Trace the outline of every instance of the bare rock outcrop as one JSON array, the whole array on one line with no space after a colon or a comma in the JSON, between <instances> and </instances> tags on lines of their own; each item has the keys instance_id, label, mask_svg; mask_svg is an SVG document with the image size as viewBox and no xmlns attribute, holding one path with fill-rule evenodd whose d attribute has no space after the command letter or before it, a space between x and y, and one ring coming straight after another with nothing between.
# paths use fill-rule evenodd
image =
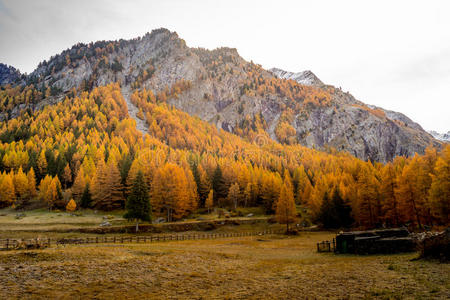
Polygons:
<instances>
[{"instance_id":1,"label":"bare rock outcrop","mask_svg":"<svg viewBox=\"0 0 450 300\"><path fill-rule=\"evenodd\" d=\"M230 48L221 48L210 50L189 47L177 34L166 29L157 29L140 38L116 41L101 41L89 44L78 44L47 61L42 62L37 69L26 78L26 82L38 85L44 84L60 91L60 95L47 99L31 108L37 109L58 101L75 88L79 90L87 90L113 82L120 82L126 99L135 87L151 89L155 94L168 89L177 81L184 80L191 82L190 88L166 100L169 104L188 113L214 124L221 129L233 132L248 125L248 120L254 118L262 118L265 124L265 129L272 139L277 140L276 129L287 108L302 104L302 99L293 100L276 91L267 93L245 92L248 84L253 85L249 74L257 68L259 74L258 81L269 81L275 77L296 80L299 84L326 90L330 89L334 91L331 103L325 106L312 106L305 111L294 116L290 125L295 129L297 142L308 147L323 149L331 146L340 151L346 151L362 159L386 162L399 155L412 156L415 152L423 153L426 147L432 145L440 148L441 143L435 139L418 125L402 114L367 105L339 89L326 85L310 71L298 73L287 72L279 69L265 70L261 67L240 57L236 49ZM142 133L146 127L145 121L136 120ZM19 107L8 117L13 117L27 107ZM135 114L135 108L129 107L130 114ZM1 118L7 117L0 114Z\"/></svg>"}]
</instances>

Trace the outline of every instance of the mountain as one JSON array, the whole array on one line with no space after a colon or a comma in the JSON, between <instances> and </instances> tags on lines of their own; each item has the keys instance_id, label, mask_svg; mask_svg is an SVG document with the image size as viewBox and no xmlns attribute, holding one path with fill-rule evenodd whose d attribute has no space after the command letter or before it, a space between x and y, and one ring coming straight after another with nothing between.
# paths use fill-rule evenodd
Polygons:
<instances>
[{"instance_id":1,"label":"mountain","mask_svg":"<svg viewBox=\"0 0 450 300\"><path fill-rule=\"evenodd\" d=\"M328 85L335 91L335 108L339 108L332 111L328 108L319 107L313 110L308 119L294 125L297 132L309 132L308 138L300 140L301 144L311 147L324 144L332 146L349 152L360 158L387 162L397 155L411 156L414 152L422 153L425 147L432 145L439 148L440 144L418 124L414 122L404 114L364 103L355 99L352 95ZM310 71L295 73L273 68L272 72L281 78L292 79L302 84L309 81L311 85L325 85Z\"/></svg>"},{"instance_id":2,"label":"mountain","mask_svg":"<svg viewBox=\"0 0 450 300\"><path fill-rule=\"evenodd\" d=\"M422 153L427 146L432 145L439 148L441 144L419 126L402 115L366 105L349 94L329 85L324 85L312 72L292 73L277 69L265 70L260 65L245 61L235 49L226 47L213 50L187 47L185 42L175 33L165 29L157 29L140 38L130 40L104 41L87 44L78 44L43 62L26 79L27 86L33 86L41 92L25 103L16 98L13 106L10 101L8 107L2 107L3 119L16 116L25 109L37 109L62 100L65 95L73 94L80 90L85 91L117 81L121 83L125 98L128 102L132 91L138 89L151 90L175 107L211 123L224 130L234 133L251 141L263 133L275 141L285 144L300 144L311 148L322 149L333 147L340 151L346 151L361 159L386 162L399 155L412 156L415 152ZM174 87L178 89L170 94Z\"/></svg>"},{"instance_id":3,"label":"mountain","mask_svg":"<svg viewBox=\"0 0 450 300\"><path fill-rule=\"evenodd\" d=\"M12 84L15 83L20 80L21 75L20 72L13 67L2 63L0 63L0 85Z\"/></svg>"},{"instance_id":4,"label":"mountain","mask_svg":"<svg viewBox=\"0 0 450 300\"><path fill-rule=\"evenodd\" d=\"M298 82L298 83L306 85L323 86L323 82L312 72L308 70L306 71L294 73L294 72L285 71L281 69L275 68L269 69L272 73L280 78L286 79L290 79Z\"/></svg>"},{"instance_id":5,"label":"mountain","mask_svg":"<svg viewBox=\"0 0 450 300\"><path fill-rule=\"evenodd\" d=\"M158 29L138 39L78 44L40 64L36 70L15 83L0 86L0 207L64 209L73 198L78 207L106 210L123 209L138 172L142 173L151 195L151 204L154 216L179 221L204 207L211 194L213 207L231 208L242 207L259 207L269 214L273 214L278 202L290 201L290 206L301 205L312 222L320 222L324 216L345 207L348 224L370 228L408 223L418 226L436 224L448 225L447 169L450 159L450 144L441 151L429 147L423 155L396 159L385 165L363 161L350 153L366 159L390 160L396 155L423 151L428 142L442 145L403 115L368 106L331 85L305 85L289 79L282 79L258 65L241 58L235 49L225 48L210 50L189 48L176 34L165 29ZM343 198L343 204L332 204L331 195Z\"/></svg>"},{"instance_id":6,"label":"mountain","mask_svg":"<svg viewBox=\"0 0 450 300\"><path fill-rule=\"evenodd\" d=\"M445 142L450 142L450 131L449 131L446 133L439 133L435 131L429 131L429 133L436 139Z\"/></svg>"}]
</instances>

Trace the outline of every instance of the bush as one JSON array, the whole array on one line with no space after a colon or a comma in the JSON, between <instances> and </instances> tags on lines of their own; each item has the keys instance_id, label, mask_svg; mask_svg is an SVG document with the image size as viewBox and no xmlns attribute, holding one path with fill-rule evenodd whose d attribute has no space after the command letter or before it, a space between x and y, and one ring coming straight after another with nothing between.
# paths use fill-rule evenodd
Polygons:
<instances>
[{"instance_id":1,"label":"bush","mask_svg":"<svg viewBox=\"0 0 450 300\"><path fill-rule=\"evenodd\" d=\"M68 212L72 212L76 210L77 206L74 200L72 199L71 199L66 206L66 211Z\"/></svg>"}]
</instances>

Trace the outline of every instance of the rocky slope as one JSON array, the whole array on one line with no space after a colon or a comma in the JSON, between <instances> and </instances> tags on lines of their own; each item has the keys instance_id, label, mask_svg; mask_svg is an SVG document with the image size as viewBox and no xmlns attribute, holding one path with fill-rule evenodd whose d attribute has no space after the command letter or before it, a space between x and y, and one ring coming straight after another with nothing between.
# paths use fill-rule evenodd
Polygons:
<instances>
[{"instance_id":1,"label":"rocky slope","mask_svg":"<svg viewBox=\"0 0 450 300\"><path fill-rule=\"evenodd\" d=\"M11 84L15 83L20 80L21 76L20 72L13 67L2 63L0 63L0 85Z\"/></svg>"},{"instance_id":2,"label":"rocky slope","mask_svg":"<svg viewBox=\"0 0 450 300\"><path fill-rule=\"evenodd\" d=\"M434 138L444 142L450 142L450 131L449 131L446 133L439 133L435 131L429 131L429 132Z\"/></svg>"},{"instance_id":3,"label":"rocky slope","mask_svg":"<svg viewBox=\"0 0 450 300\"><path fill-rule=\"evenodd\" d=\"M308 85L323 86L323 82L312 72L308 70L306 71L294 73L294 72L285 71L281 69L275 68L270 69L270 71L279 78L288 79L294 80L301 84Z\"/></svg>"},{"instance_id":4,"label":"rocky slope","mask_svg":"<svg viewBox=\"0 0 450 300\"><path fill-rule=\"evenodd\" d=\"M298 118L294 127L298 133L309 133L299 142L309 147L321 147L328 145L341 150L345 150L360 158L386 162L398 155L404 155L409 156L415 153L423 153L424 147L431 145L441 147L439 143L419 125L403 114L398 112L388 110L372 105L367 105L350 95L339 90L335 95L335 106L315 109L307 118ZM308 79L311 85L324 85L311 71L295 73L273 68L274 74L283 78L295 80L303 85Z\"/></svg>"},{"instance_id":5,"label":"rocky slope","mask_svg":"<svg viewBox=\"0 0 450 300\"><path fill-rule=\"evenodd\" d=\"M26 78L28 84L51 87L61 95L57 100L74 89L85 90L119 80L125 92L143 88L150 89L162 99L169 95L167 102L184 111L208 121L225 130L243 135L250 129L257 131L256 123L260 122L270 137L281 142L297 143L321 149L331 146L351 153L360 158L386 162L398 155L412 155L416 152L422 153L428 145L440 146L439 142L417 124L400 114L368 106L341 90L323 84L312 72L292 73L276 69L269 71L240 57L236 49L222 48L211 50L189 48L177 34L165 29L158 29L140 38L131 40L105 41L88 44L79 44L40 64L38 68ZM190 82L189 89L170 91L171 87L182 80ZM284 132L291 134L286 139Z\"/></svg>"}]
</instances>

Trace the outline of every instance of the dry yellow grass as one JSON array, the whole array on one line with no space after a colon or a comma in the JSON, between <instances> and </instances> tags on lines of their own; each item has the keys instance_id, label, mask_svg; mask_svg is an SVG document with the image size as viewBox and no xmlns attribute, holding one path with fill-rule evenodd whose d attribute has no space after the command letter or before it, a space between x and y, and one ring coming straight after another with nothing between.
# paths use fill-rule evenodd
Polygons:
<instances>
[{"instance_id":1,"label":"dry yellow grass","mask_svg":"<svg viewBox=\"0 0 450 300\"><path fill-rule=\"evenodd\" d=\"M43 209L33 210L24 212L25 216L17 220L15 217L19 212L12 209L4 209L0 211L0 229L5 231L24 230L41 230L64 229L77 228L85 226L98 226L103 220L104 215L109 217L108 221L114 224L125 224L126 222L122 217L123 212L114 212L114 216L103 212L95 212L91 210L84 210L81 212L76 212L75 215L67 212L62 212L50 211Z\"/></svg>"},{"instance_id":2,"label":"dry yellow grass","mask_svg":"<svg viewBox=\"0 0 450 300\"><path fill-rule=\"evenodd\" d=\"M96 212L90 209L86 210L77 211L73 214L66 212L49 211L45 209L41 209L26 211L24 217L17 219L16 215L21 212L8 208L0 210L0 238L16 238L55 237L81 235L75 232L82 228L98 228L101 223L105 221L104 217L106 217L108 222L115 226L134 226L134 222L130 223L122 217L124 211L102 212ZM218 219L218 215L210 214L201 216L204 221L217 220L225 220L223 219ZM186 219L181 222L176 222L176 224L185 223L199 223L194 214L191 219ZM249 218L243 217L230 218L230 220L236 219L241 221L244 220L254 220L259 217L261 220L261 216ZM250 228L256 225L253 224L244 229L253 231L258 229ZM266 226L258 223L257 227ZM224 228L223 230L229 231L229 228ZM253 211L249 209L246 211Z\"/></svg>"},{"instance_id":3,"label":"dry yellow grass","mask_svg":"<svg viewBox=\"0 0 450 300\"><path fill-rule=\"evenodd\" d=\"M150 244L69 246L64 248L53 248L37 251L22 251L0 252L0 299L28 298L99 299L141 298L154 299L241 299L367 298L396 299L431 298L450 299L450 265L427 261L411 261L417 254L366 256L348 256L316 253L315 242L333 237L332 233L304 233L297 237L249 237L234 239L156 243Z\"/></svg>"}]
</instances>

